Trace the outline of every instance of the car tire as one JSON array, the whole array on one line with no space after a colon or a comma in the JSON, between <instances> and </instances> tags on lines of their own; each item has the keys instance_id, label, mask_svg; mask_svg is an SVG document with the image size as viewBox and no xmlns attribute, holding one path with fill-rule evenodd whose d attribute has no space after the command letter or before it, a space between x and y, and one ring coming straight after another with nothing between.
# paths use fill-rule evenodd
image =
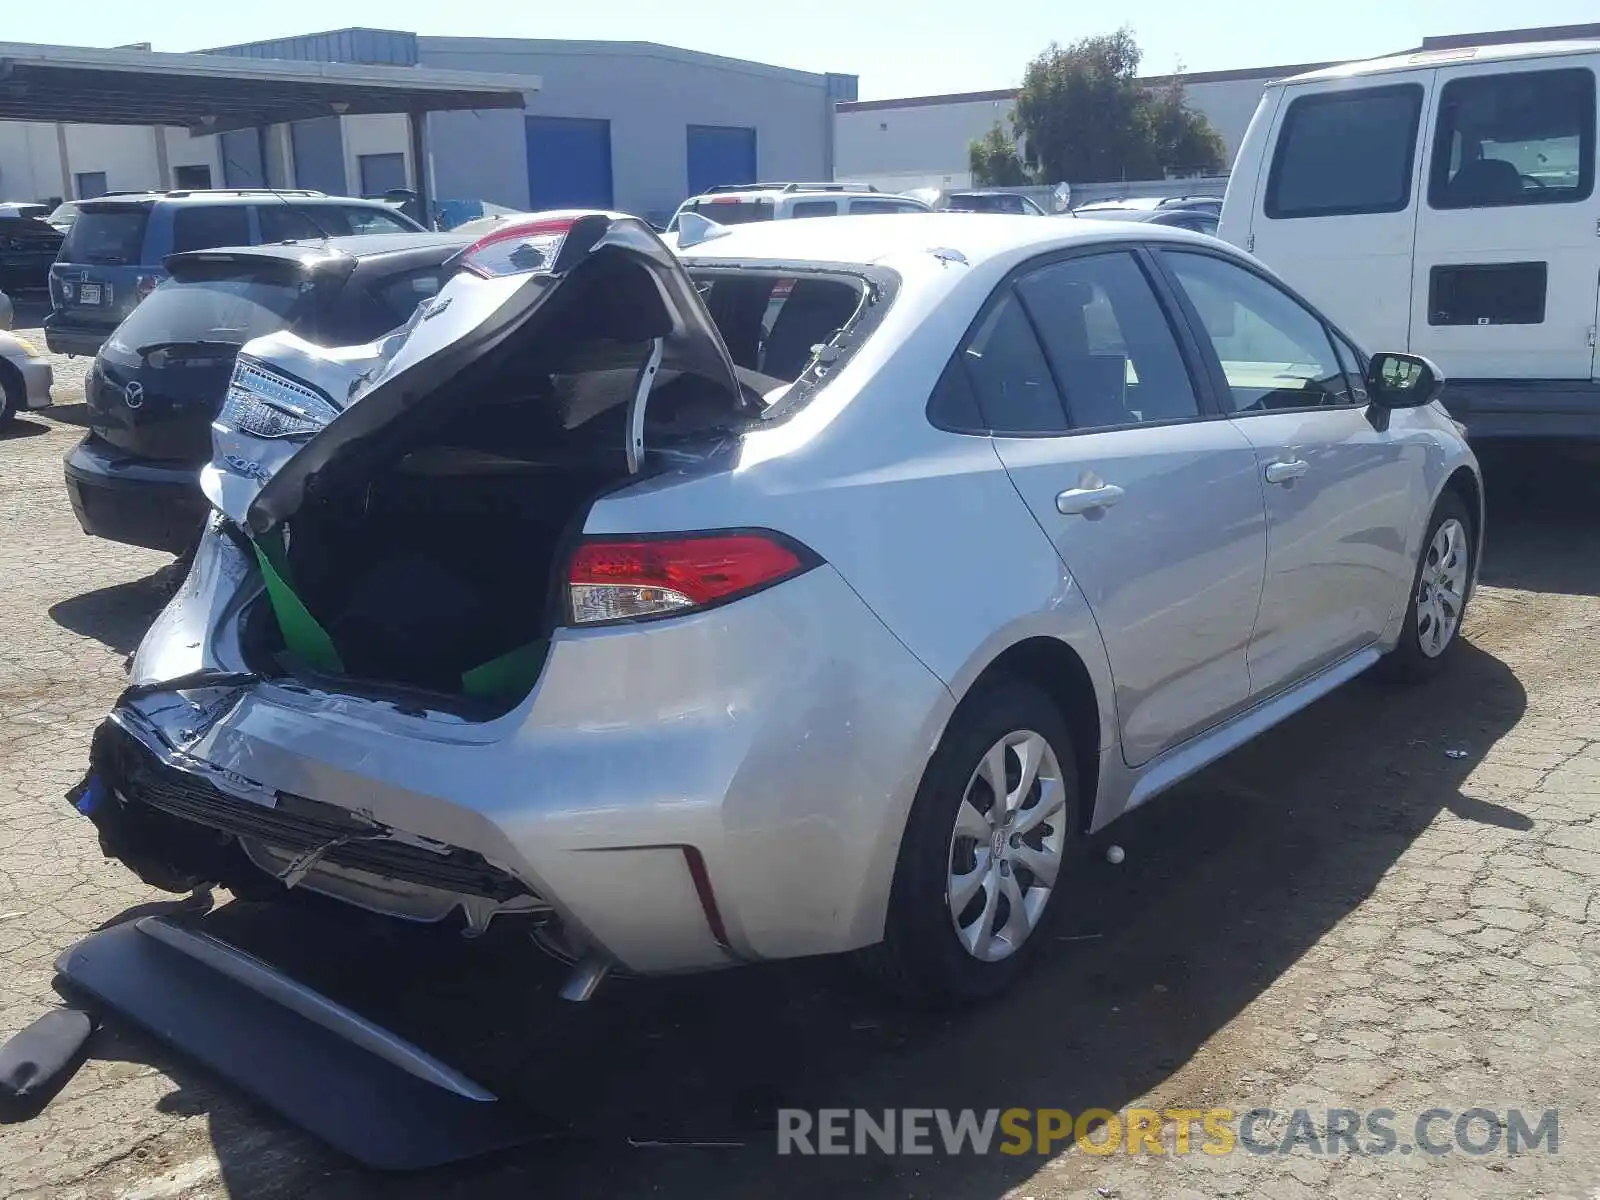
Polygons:
<instances>
[{"instance_id":1,"label":"car tire","mask_svg":"<svg viewBox=\"0 0 1600 1200\"><path fill-rule=\"evenodd\" d=\"M8 363L0 362L0 428L8 427L25 404L25 391L22 381Z\"/></svg>"},{"instance_id":2,"label":"car tire","mask_svg":"<svg viewBox=\"0 0 1600 1200\"><path fill-rule=\"evenodd\" d=\"M1038 948L1065 871L1075 856L1081 829L1076 749L1061 711L1041 689L1024 681L1004 680L982 685L960 703L928 765L912 806L899 853L882 943L858 953L858 964L881 985L905 1002L932 1007L967 1004L998 995L1016 980ZM989 782L1003 768L1008 796L998 798ZM1030 786L1022 787L1025 763L1035 767Z\"/></svg>"},{"instance_id":3,"label":"car tire","mask_svg":"<svg viewBox=\"0 0 1600 1200\"><path fill-rule=\"evenodd\" d=\"M1441 495L1424 536L1407 602L1406 618L1396 646L1379 662L1377 674L1390 681L1412 683L1431 679L1443 669L1458 641L1476 565L1476 522L1462 498L1451 490Z\"/></svg>"}]
</instances>

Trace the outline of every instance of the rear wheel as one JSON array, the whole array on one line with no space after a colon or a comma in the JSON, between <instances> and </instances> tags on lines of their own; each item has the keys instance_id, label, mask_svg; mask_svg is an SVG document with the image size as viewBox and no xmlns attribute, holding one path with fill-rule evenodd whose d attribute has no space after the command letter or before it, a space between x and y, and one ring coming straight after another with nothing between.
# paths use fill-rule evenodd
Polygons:
<instances>
[{"instance_id":1,"label":"rear wheel","mask_svg":"<svg viewBox=\"0 0 1600 1200\"><path fill-rule=\"evenodd\" d=\"M1475 547L1472 518L1463 500L1452 491L1442 495L1426 532L1409 599L1406 620L1397 645L1380 664L1383 676L1400 681L1422 681L1439 672L1459 637L1468 592L1473 575Z\"/></svg>"},{"instance_id":2,"label":"rear wheel","mask_svg":"<svg viewBox=\"0 0 1600 1200\"><path fill-rule=\"evenodd\" d=\"M1075 751L1064 719L1048 696L1031 684L1004 680L968 697L959 707L928 766L912 808L899 857L883 943L862 953L863 964L880 982L906 1000L927 1004L960 1004L996 995L1018 978L1036 947L1080 828Z\"/></svg>"}]
</instances>

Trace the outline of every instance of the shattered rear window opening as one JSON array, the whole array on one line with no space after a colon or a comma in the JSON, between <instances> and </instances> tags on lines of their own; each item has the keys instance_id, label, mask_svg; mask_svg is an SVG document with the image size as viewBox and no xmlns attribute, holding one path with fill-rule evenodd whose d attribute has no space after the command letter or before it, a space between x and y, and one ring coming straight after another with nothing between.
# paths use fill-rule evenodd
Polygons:
<instances>
[{"instance_id":1,"label":"shattered rear window opening","mask_svg":"<svg viewBox=\"0 0 1600 1200\"><path fill-rule=\"evenodd\" d=\"M759 378L746 381L764 392L797 382L811 364L818 349L834 340L858 315L867 289L864 280L832 276L786 274L778 269L768 271L702 270L689 271L736 367Z\"/></svg>"}]
</instances>

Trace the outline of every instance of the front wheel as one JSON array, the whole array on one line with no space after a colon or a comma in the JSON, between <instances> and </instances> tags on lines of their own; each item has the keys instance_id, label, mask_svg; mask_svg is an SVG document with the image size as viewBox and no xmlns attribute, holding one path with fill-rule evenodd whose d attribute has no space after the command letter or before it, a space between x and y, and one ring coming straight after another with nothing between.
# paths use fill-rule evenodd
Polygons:
<instances>
[{"instance_id":1,"label":"front wheel","mask_svg":"<svg viewBox=\"0 0 1600 1200\"><path fill-rule=\"evenodd\" d=\"M19 411L23 408L25 401L23 383L8 369L9 363L0 363L0 429L10 425Z\"/></svg>"},{"instance_id":2,"label":"front wheel","mask_svg":"<svg viewBox=\"0 0 1600 1200\"><path fill-rule=\"evenodd\" d=\"M912 808L901 847L882 944L863 952L862 963L877 980L904 999L923 1004L960 1004L996 995L1017 979L1036 946L1080 827L1075 750L1062 715L1046 694L1024 681L1005 681L984 687L961 703L929 763Z\"/></svg>"},{"instance_id":3,"label":"front wheel","mask_svg":"<svg viewBox=\"0 0 1600 1200\"><path fill-rule=\"evenodd\" d=\"M1449 491L1439 501L1426 532L1409 599L1406 620L1397 645L1381 663L1383 675L1399 681L1420 681L1431 677L1442 668L1452 647L1457 643L1473 573L1475 549L1472 519L1463 500Z\"/></svg>"}]
</instances>

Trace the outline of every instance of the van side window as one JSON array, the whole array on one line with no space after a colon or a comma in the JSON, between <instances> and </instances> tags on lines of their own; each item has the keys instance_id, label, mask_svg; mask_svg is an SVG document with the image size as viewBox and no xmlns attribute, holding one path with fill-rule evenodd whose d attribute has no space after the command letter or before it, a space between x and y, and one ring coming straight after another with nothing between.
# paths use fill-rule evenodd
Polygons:
<instances>
[{"instance_id":1,"label":"van side window","mask_svg":"<svg viewBox=\"0 0 1600 1200\"><path fill-rule=\"evenodd\" d=\"M1442 89L1429 180L1429 205L1437 210L1573 202L1586 200L1594 190L1596 86L1592 71L1580 68L1467 77L1450 80Z\"/></svg>"},{"instance_id":2,"label":"van side window","mask_svg":"<svg viewBox=\"0 0 1600 1200\"><path fill-rule=\"evenodd\" d=\"M1408 208L1424 89L1415 83L1301 96L1290 103L1279 134L1267 186L1264 209L1267 218L1280 219L1395 212Z\"/></svg>"}]
</instances>

